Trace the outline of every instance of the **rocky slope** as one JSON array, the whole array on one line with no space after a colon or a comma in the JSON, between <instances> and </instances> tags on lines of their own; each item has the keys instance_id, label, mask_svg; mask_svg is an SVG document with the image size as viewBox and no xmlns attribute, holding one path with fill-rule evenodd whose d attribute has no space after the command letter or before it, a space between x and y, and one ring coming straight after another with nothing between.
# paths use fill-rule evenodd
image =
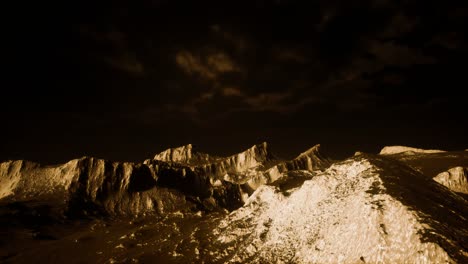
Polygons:
<instances>
[{"instance_id":1,"label":"rocky slope","mask_svg":"<svg viewBox=\"0 0 468 264\"><path fill-rule=\"evenodd\" d=\"M231 213L226 219L222 220L214 232L218 246L224 250L216 252L215 260L219 262L240 263L430 263L454 262L465 263L468 259L468 205L466 201L423 175L398 162L388 159L363 155L333 165L324 172L318 174L292 190L285 190L275 186L260 186L243 207Z\"/></svg>"}]
</instances>

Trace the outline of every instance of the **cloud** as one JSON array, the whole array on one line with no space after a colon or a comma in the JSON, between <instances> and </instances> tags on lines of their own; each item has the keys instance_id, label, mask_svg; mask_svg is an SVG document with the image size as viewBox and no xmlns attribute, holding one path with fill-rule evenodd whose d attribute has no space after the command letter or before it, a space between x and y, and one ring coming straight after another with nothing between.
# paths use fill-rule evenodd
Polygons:
<instances>
[{"instance_id":1,"label":"cloud","mask_svg":"<svg viewBox=\"0 0 468 264\"><path fill-rule=\"evenodd\" d=\"M89 26L82 25L78 27L79 33L83 36L86 41L91 41L92 45L104 46L106 51L105 53L93 54L93 58L100 62L104 61L108 65L114 68L127 73L139 75L144 73L145 69L144 64L141 60L137 59L136 51L129 48L127 35L123 32L114 28L108 31L100 31Z\"/></svg>"},{"instance_id":2,"label":"cloud","mask_svg":"<svg viewBox=\"0 0 468 264\"><path fill-rule=\"evenodd\" d=\"M206 60L207 62L207 66L217 73L237 72L240 70L239 69L227 55L223 53L219 52L216 53L208 55Z\"/></svg>"},{"instance_id":3,"label":"cloud","mask_svg":"<svg viewBox=\"0 0 468 264\"><path fill-rule=\"evenodd\" d=\"M242 91L238 88L234 87L223 87L221 91L222 95L228 97L233 96L238 96L236 97L243 96L243 95Z\"/></svg>"},{"instance_id":4,"label":"cloud","mask_svg":"<svg viewBox=\"0 0 468 264\"><path fill-rule=\"evenodd\" d=\"M427 64L434 63L434 59L430 57L426 56L419 50L417 50L390 42L385 42L374 40L370 42L369 48L369 52L375 55L382 64L403 66L403 67L415 64Z\"/></svg>"},{"instance_id":5,"label":"cloud","mask_svg":"<svg viewBox=\"0 0 468 264\"><path fill-rule=\"evenodd\" d=\"M177 65L187 74L191 76L197 75L205 79L211 80L215 80L221 75L226 73L235 72L240 72L239 68L232 60L228 55L222 52L212 52L203 58L203 57L199 55L195 55L191 52L184 50L177 52L175 57Z\"/></svg>"},{"instance_id":6,"label":"cloud","mask_svg":"<svg viewBox=\"0 0 468 264\"><path fill-rule=\"evenodd\" d=\"M390 20L390 21L385 29L380 32L379 35L385 38L392 38L400 36L404 34L407 34L412 32L420 22L417 17L409 17L405 15L401 12L397 12Z\"/></svg>"},{"instance_id":7,"label":"cloud","mask_svg":"<svg viewBox=\"0 0 468 264\"><path fill-rule=\"evenodd\" d=\"M213 70L208 68L207 66L203 64L200 58L187 51L182 50L176 54L176 62L179 67L187 74L192 76L197 74L203 78L208 79L216 79L216 74Z\"/></svg>"},{"instance_id":8,"label":"cloud","mask_svg":"<svg viewBox=\"0 0 468 264\"><path fill-rule=\"evenodd\" d=\"M144 72L144 67L143 65L133 54L129 53L124 53L113 57L109 57L104 59L105 62L109 65L119 70L132 74L143 74Z\"/></svg>"},{"instance_id":9,"label":"cloud","mask_svg":"<svg viewBox=\"0 0 468 264\"><path fill-rule=\"evenodd\" d=\"M252 107L253 110L261 111L266 110L276 109L279 104L291 95L287 92L285 93L262 93L254 96L248 97L247 96L244 100L248 105Z\"/></svg>"},{"instance_id":10,"label":"cloud","mask_svg":"<svg viewBox=\"0 0 468 264\"><path fill-rule=\"evenodd\" d=\"M127 37L125 33L115 28L105 32L97 30L97 29L90 26L84 25L80 25L78 28L79 33L84 37L92 40L97 43L105 45L115 50L123 50L127 49L128 45Z\"/></svg>"},{"instance_id":11,"label":"cloud","mask_svg":"<svg viewBox=\"0 0 468 264\"><path fill-rule=\"evenodd\" d=\"M300 51L289 48L278 48L280 47L273 49L273 55L278 61L283 62L292 62L302 64L306 63L309 61L307 57L300 52Z\"/></svg>"},{"instance_id":12,"label":"cloud","mask_svg":"<svg viewBox=\"0 0 468 264\"><path fill-rule=\"evenodd\" d=\"M219 37L229 46L233 47L239 52L245 52L251 44L249 43L248 39L243 36L239 34L236 34L225 29L221 25L217 24L215 24L210 26L210 29Z\"/></svg>"},{"instance_id":13,"label":"cloud","mask_svg":"<svg viewBox=\"0 0 468 264\"><path fill-rule=\"evenodd\" d=\"M445 33L445 32L440 34L433 37L432 41L430 41L430 44L433 44L441 46L446 48L450 50L456 50L460 48L461 47L466 46L466 41L465 43L462 34L456 32L451 32Z\"/></svg>"}]
</instances>

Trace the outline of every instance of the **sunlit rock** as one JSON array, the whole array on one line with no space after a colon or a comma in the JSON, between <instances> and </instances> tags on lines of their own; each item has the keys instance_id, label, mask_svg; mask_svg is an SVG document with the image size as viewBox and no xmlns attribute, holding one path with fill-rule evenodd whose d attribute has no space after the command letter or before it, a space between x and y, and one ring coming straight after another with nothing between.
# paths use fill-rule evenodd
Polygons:
<instances>
[{"instance_id":1,"label":"sunlit rock","mask_svg":"<svg viewBox=\"0 0 468 264\"><path fill-rule=\"evenodd\" d=\"M359 156L333 165L324 172L316 175L291 192L278 186L265 185L258 188L243 207L230 214L214 231L217 247L223 249L216 253L216 261L231 263L417 263L438 263L455 262L464 263L467 259L468 214L466 201L451 193L423 175L397 162L370 156Z\"/></svg>"},{"instance_id":2,"label":"sunlit rock","mask_svg":"<svg viewBox=\"0 0 468 264\"><path fill-rule=\"evenodd\" d=\"M433 153L437 153L446 152L442 150L429 150L416 148L404 146L385 146L380 152L381 155L388 155L404 153L406 154L417 153L427 153L425 154Z\"/></svg>"},{"instance_id":3,"label":"sunlit rock","mask_svg":"<svg viewBox=\"0 0 468 264\"><path fill-rule=\"evenodd\" d=\"M468 174L468 169L463 167L458 166L460 167L456 167L452 168L445 172L443 172L434 177L434 180L450 189L455 192L458 192L468 194L468 182L467 178Z\"/></svg>"}]
</instances>

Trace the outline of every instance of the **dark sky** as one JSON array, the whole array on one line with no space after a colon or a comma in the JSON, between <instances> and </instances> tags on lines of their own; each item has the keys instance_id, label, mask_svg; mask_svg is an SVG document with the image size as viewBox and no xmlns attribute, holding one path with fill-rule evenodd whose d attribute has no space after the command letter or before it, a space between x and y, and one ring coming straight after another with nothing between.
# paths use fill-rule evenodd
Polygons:
<instances>
[{"instance_id":1,"label":"dark sky","mask_svg":"<svg viewBox=\"0 0 468 264\"><path fill-rule=\"evenodd\" d=\"M82 0L30 4L18 3L11 7L12 20L8 22L4 66L8 67L2 86L0 110L2 117L0 159L26 159L48 163L62 162L85 155L115 160L141 161L166 148L192 143L202 151L226 156L263 141L269 141L274 151L288 159L318 142L337 157L350 155L357 151L378 152L382 146L398 144L418 147L457 150L468 148L468 138L466 102L468 47L464 28L468 28L468 1L395 1L385 0L363 1L288 1L284 0L268 1L100 1Z\"/></svg>"}]
</instances>

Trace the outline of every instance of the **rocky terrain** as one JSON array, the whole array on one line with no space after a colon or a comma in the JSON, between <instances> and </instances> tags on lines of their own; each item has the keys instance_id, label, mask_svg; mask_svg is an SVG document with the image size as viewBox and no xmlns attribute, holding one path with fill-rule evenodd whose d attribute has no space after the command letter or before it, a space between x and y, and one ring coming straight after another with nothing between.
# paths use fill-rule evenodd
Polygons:
<instances>
[{"instance_id":1,"label":"rocky terrain","mask_svg":"<svg viewBox=\"0 0 468 264\"><path fill-rule=\"evenodd\" d=\"M466 169L468 165L468 151L428 151L406 147L385 147L379 155L362 153L340 161L333 160L321 152L318 144L289 161L279 160L271 151L267 143L263 143L228 157L219 157L199 152L191 145L166 150L141 163L115 162L89 157L85 157L54 166L46 166L26 161L9 161L0 163L0 261L8 263L138 263L403 263L468 263L468 210Z\"/></svg>"}]
</instances>

